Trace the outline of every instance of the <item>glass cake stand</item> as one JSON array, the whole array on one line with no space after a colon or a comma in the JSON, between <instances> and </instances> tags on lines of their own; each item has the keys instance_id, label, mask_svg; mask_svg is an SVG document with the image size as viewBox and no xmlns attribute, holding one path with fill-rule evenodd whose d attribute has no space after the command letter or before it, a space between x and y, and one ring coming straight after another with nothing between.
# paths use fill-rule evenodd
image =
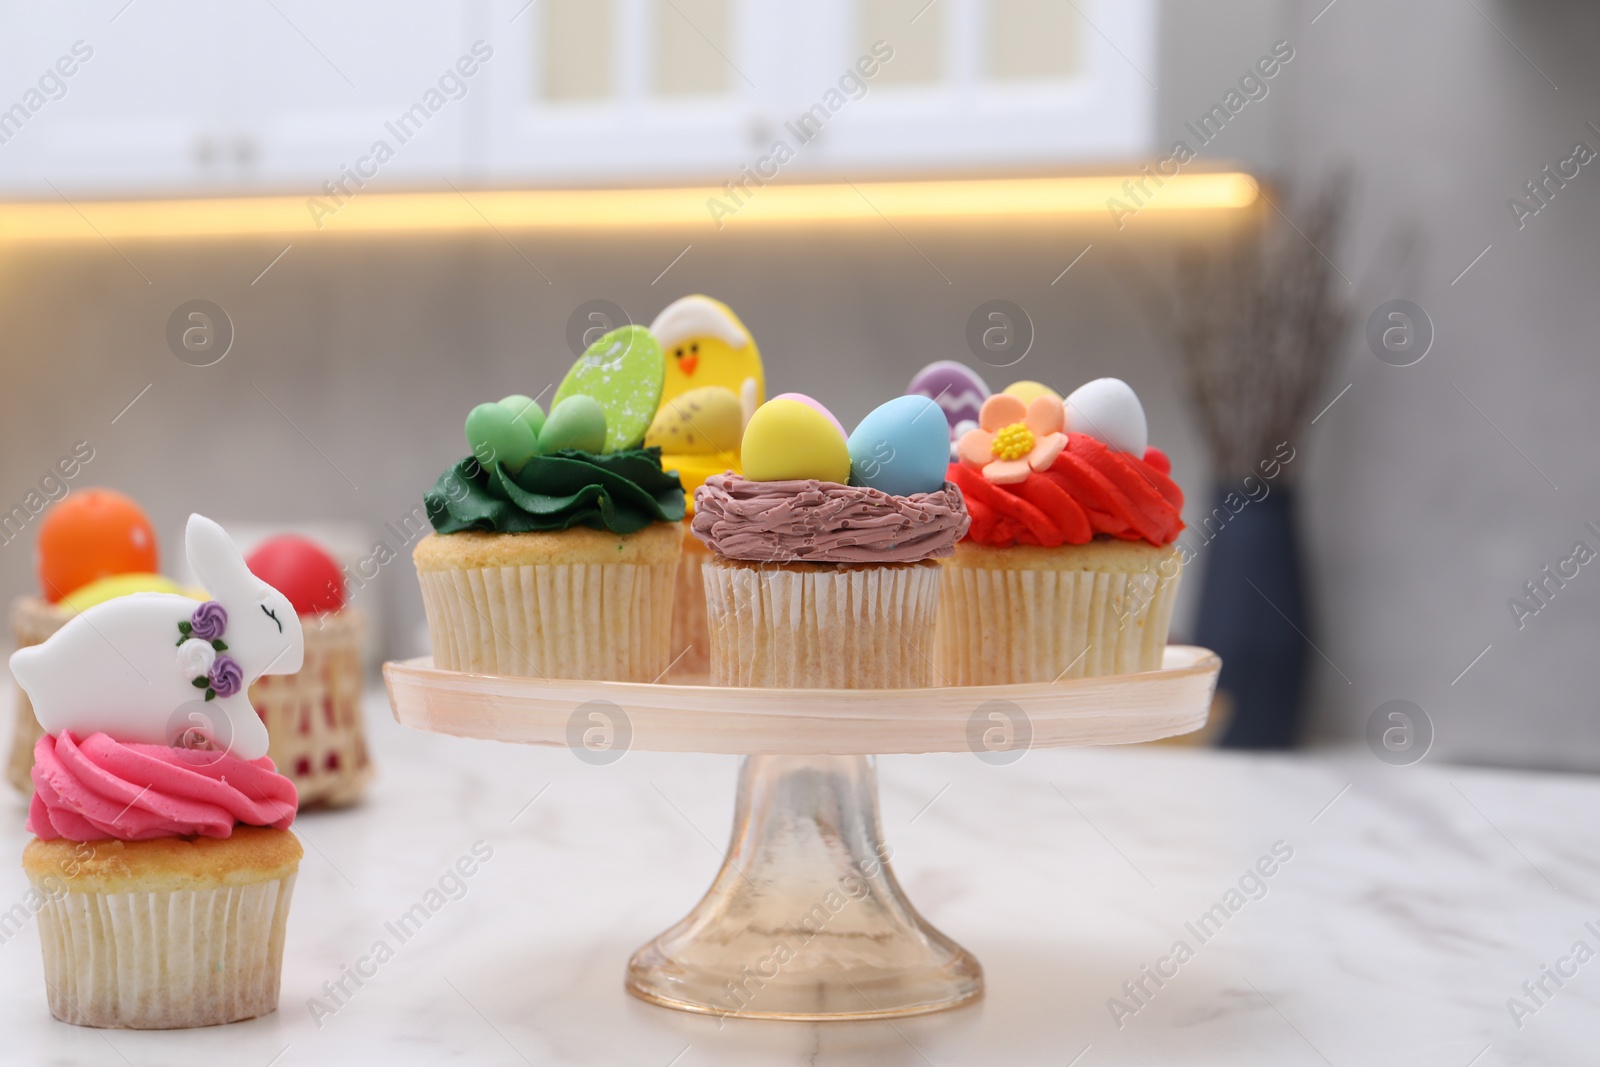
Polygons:
<instances>
[{"instance_id":1,"label":"glass cake stand","mask_svg":"<svg viewBox=\"0 0 1600 1067\"><path fill-rule=\"evenodd\" d=\"M949 1009L982 996L984 978L978 960L919 916L895 879L881 831L874 754L969 751L993 763L1011 762L1027 749L1132 743L1192 732L1206 723L1220 663L1215 653L1191 646L1168 646L1161 670L1048 684L884 690L759 689L521 678L439 670L427 659L385 663L385 679L397 722L414 728L464 737L573 748L596 759L628 749L742 754L731 845L713 885L686 918L636 951L627 969L626 989L646 1001L686 1011L733 1017L808 1020L891 1018Z\"/></svg>"}]
</instances>

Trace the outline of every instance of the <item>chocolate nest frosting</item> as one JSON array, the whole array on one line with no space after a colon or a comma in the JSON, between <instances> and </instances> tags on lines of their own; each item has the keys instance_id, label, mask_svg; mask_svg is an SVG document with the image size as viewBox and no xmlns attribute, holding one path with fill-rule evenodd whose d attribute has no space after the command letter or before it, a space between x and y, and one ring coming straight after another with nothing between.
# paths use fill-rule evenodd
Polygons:
<instances>
[{"instance_id":1,"label":"chocolate nest frosting","mask_svg":"<svg viewBox=\"0 0 1600 1067\"><path fill-rule=\"evenodd\" d=\"M715 553L731 559L750 561L838 563L906 563L950 556L970 521L960 490L948 481L935 492L896 497L871 488L811 480L755 482L733 474L712 475L696 493L692 532Z\"/></svg>"}]
</instances>

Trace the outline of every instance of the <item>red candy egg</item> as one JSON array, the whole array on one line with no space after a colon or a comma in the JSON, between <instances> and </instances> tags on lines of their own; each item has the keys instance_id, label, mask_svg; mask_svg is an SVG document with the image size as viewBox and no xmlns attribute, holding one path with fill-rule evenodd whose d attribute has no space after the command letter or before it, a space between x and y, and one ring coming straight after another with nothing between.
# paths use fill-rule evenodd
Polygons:
<instances>
[{"instance_id":1,"label":"red candy egg","mask_svg":"<svg viewBox=\"0 0 1600 1067\"><path fill-rule=\"evenodd\" d=\"M301 536L286 534L267 539L248 555L246 562L252 573L284 594L300 615L338 611L345 605L345 588L343 575L336 561L317 544Z\"/></svg>"}]
</instances>

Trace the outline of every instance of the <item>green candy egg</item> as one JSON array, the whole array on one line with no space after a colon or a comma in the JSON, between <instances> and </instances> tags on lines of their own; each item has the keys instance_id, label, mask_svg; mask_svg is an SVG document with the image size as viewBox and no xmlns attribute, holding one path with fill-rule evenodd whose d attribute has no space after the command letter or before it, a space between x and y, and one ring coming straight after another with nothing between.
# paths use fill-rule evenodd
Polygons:
<instances>
[{"instance_id":1,"label":"green candy egg","mask_svg":"<svg viewBox=\"0 0 1600 1067\"><path fill-rule=\"evenodd\" d=\"M465 425L465 435L475 457L486 467L496 462L515 475L540 450L537 438L528 423L497 402L477 405L468 415Z\"/></svg>"},{"instance_id":2,"label":"green candy egg","mask_svg":"<svg viewBox=\"0 0 1600 1067\"><path fill-rule=\"evenodd\" d=\"M577 360L555 393L551 417L564 400L583 395L596 401L604 414L606 431L603 452L616 452L640 446L660 406L665 376L665 360L659 344L648 328L631 324L603 335Z\"/></svg>"},{"instance_id":3,"label":"green candy egg","mask_svg":"<svg viewBox=\"0 0 1600 1067\"><path fill-rule=\"evenodd\" d=\"M501 399L498 403L528 425L536 437L540 432L545 421L545 412L534 399L520 394L514 394Z\"/></svg>"},{"instance_id":4,"label":"green candy egg","mask_svg":"<svg viewBox=\"0 0 1600 1067\"><path fill-rule=\"evenodd\" d=\"M608 423L605 411L597 400L587 395L575 394L558 401L552 408L539 435L538 448L546 455L560 449L570 449L595 453L601 452L606 447L608 436Z\"/></svg>"}]
</instances>

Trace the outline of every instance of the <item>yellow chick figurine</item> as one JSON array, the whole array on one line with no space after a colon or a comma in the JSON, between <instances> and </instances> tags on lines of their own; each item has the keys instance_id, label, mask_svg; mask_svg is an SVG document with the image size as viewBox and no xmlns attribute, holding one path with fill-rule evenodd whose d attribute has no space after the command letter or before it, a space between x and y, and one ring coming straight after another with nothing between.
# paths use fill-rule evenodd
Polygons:
<instances>
[{"instance_id":1,"label":"yellow chick figurine","mask_svg":"<svg viewBox=\"0 0 1600 1067\"><path fill-rule=\"evenodd\" d=\"M697 387L720 386L729 389L740 402L744 422L764 401L764 370L758 348L745 326L724 303L703 295L689 295L671 303L656 317L650 328L667 357L663 398L664 402Z\"/></svg>"},{"instance_id":2,"label":"yellow chick figurine","mask_svg":"<svg viewBox=\"0 0 1600 1067\"><path fill-rule=\"evenodd\" d=\"M689 295L671 303L658 315L650 327L667 358L663 399L644 443L662 449L663 469L676 470L690 494L710 475L740 468L739 447L745 424L765 399L763 366L757 344L739 319L725 304L704 295Z\"/></svg>"}]
</instances>

